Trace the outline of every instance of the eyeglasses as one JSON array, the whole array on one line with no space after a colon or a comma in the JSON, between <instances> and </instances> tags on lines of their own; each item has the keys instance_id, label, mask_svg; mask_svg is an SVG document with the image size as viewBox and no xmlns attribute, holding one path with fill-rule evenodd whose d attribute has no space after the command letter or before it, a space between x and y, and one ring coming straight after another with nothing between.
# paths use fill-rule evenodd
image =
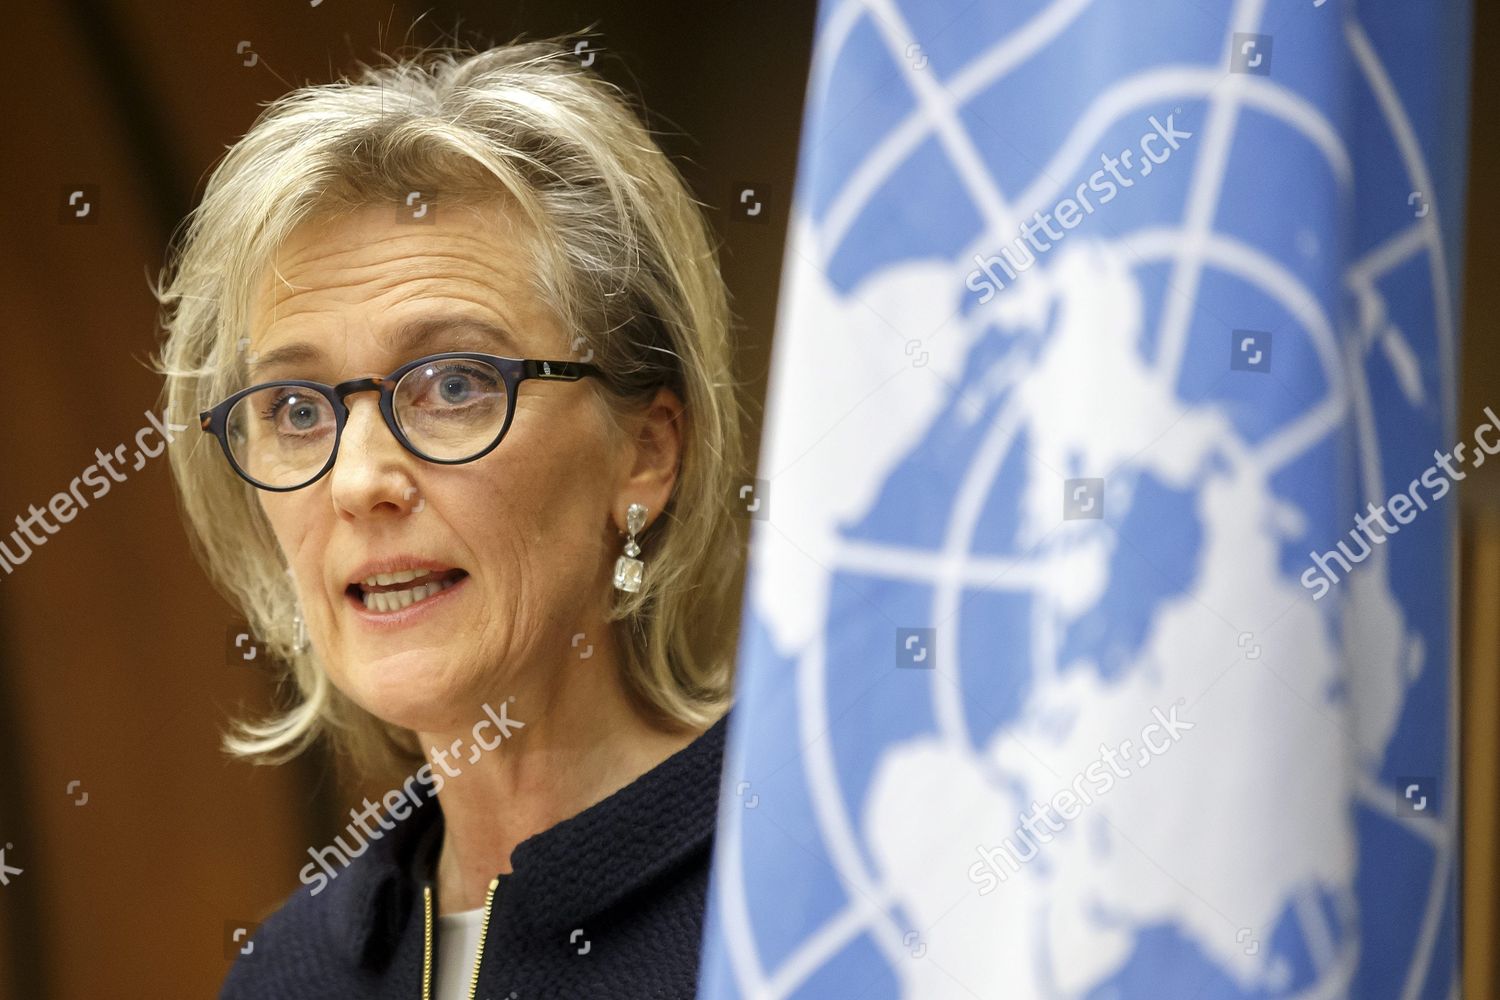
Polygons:
<instances>
[{"instance_id":1,"label":"eyeglasses","mask_svg":"<svg viewBox=\"0 0 1500 1000\"><path fill-rule=\"evenodd\" d=\"M528 380L571 381L603 374L596 366L582 362L507 358L488 354L459 352L431 355L413 360L386 376L355 379L333 385L301 380L265 382L240 390L200 416L201 429L216 436L233 470L253 485L266 491L287 492L313 484L333 467L349 412L345 398L354 393L377 390L382 418L399 443L417 457L438 464L462 464L482 458L500 443L512 423L519 384Z\"/></svg>"}]
</instances>

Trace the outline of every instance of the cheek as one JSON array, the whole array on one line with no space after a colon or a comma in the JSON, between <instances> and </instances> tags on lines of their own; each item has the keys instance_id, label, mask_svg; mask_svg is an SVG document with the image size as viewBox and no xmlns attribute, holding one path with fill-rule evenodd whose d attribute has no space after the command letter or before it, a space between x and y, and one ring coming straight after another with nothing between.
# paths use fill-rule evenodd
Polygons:
<instances>
[{"instance_id":1,"label":"cheek","mask_svg":"<svg viewBox=\"0 0 1500 1000\"><path fill-rule=\"evenodd\" d=\"M323 570L323 544L320 539L326 537L326 527L318 517L314 506L301 494L310 490L286 494L266 494L261 499L262 509L285 559L295 578L299 602L309 616L320 616L322 612L308 605L318 604L314 598L325 590Z\"/></svg>"},{"instance_id":2,"label":"cheek","mask_svg":"<svg viewBox=\"0 0 1500 1000\"><path fill-rule=\"evenodd\" d=\"M566 459L567 449L551 449L543 454L529 453L523 466L514 453L490 469L461 502L464 516L460 532L488 580L488 589L500 596L499 606L521 620L515 624L537 626L549 620L571 620L606 594L598 587L605 561L610 498L607 481L596 455ZM510 471L525 468L524 474Z\"/></svg>"}]
</instances>

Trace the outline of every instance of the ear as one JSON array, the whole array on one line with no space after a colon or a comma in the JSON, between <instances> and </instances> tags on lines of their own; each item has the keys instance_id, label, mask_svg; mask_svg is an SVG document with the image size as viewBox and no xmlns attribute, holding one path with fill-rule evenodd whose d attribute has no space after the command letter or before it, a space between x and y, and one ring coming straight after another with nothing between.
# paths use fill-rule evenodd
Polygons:
<instances>
[{"instance_id":1,"label":"ear","mask_svg":"<svg viewBox=\"0 0 1500 1000\"><path fill-rule=\"evenodd\" d=\"M626 421L626 440L629 451L624 464L624 474L616 490L611 513L616 529L623 534L626 530L626 510L631 503L638 503L647 507L647 525L654 523L670 499L676 482L682 453L684 407L678 396L670 389L662 387L646 406Z\"/></svg>"}]
</instances>

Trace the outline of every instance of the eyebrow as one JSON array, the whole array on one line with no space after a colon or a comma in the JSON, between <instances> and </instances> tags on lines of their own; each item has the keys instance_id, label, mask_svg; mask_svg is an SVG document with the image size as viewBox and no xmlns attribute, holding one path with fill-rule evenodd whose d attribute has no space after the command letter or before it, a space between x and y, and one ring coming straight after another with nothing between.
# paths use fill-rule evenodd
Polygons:
<instances>
[{"instance_id":1,"label":"eyebrow","mask_svg":"<svg viewBox=\"0 0 1500 1000\"><path fill-rule=\"evenodd\" d=\"M484 319L462 316L436 316L410 320L398 327L388 343L409 359L431 352L435 341L442 339L447 341L443 349L499 349L514 356L520 353L515 338L503 327ZM255 355L247 369L252 375L277 366L315 363L325 357L323 348L309 342L298 342L276 348L264 354Z\"/></svg>"}]
</instances>

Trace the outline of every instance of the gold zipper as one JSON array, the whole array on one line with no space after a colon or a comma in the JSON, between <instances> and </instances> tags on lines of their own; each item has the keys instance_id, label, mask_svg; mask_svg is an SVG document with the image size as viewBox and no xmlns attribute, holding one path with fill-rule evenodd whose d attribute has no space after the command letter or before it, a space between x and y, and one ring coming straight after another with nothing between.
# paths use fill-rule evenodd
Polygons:
<instances>
[{"instance_id":1,"label":"gold zipper","mask_svg":"<svg viewBox=\"0 0 1500 1000\"><path fill-rule=\"evenodd\" d=\"M431 986L433 943L433 890L428 884L424 889L424 942L422 1000L431 1000ZM484 908L473 974L469 991L469 1000L475 1000L484 950L494 897L500 882L497 876L489 885Z\"/></svg>"},{"instance_id":2,"label":"gold zipper","mask_svg":"<svg viewBox=\"0 0 1500 1000\"><path fill-rule=\"evenodd\" d=\"M433 899L431 886L427 884L424 888L424 946L423 969L422 1000L431 1000L431 982L433 939L433 926L432 919Z\"/></svg>"},{"instance_id":3,"label":"gold zipper","mask_svg":"<svg viewBox=\"0 0 1500 1000\"><path fill-rule=\"evenodd\" d=\"M473 974L469 991L469 1000L476 1000L479 976L494 897L499 884L499 878L495 877L489 884L483 914Z\"/></svg>"}]
</instances>

